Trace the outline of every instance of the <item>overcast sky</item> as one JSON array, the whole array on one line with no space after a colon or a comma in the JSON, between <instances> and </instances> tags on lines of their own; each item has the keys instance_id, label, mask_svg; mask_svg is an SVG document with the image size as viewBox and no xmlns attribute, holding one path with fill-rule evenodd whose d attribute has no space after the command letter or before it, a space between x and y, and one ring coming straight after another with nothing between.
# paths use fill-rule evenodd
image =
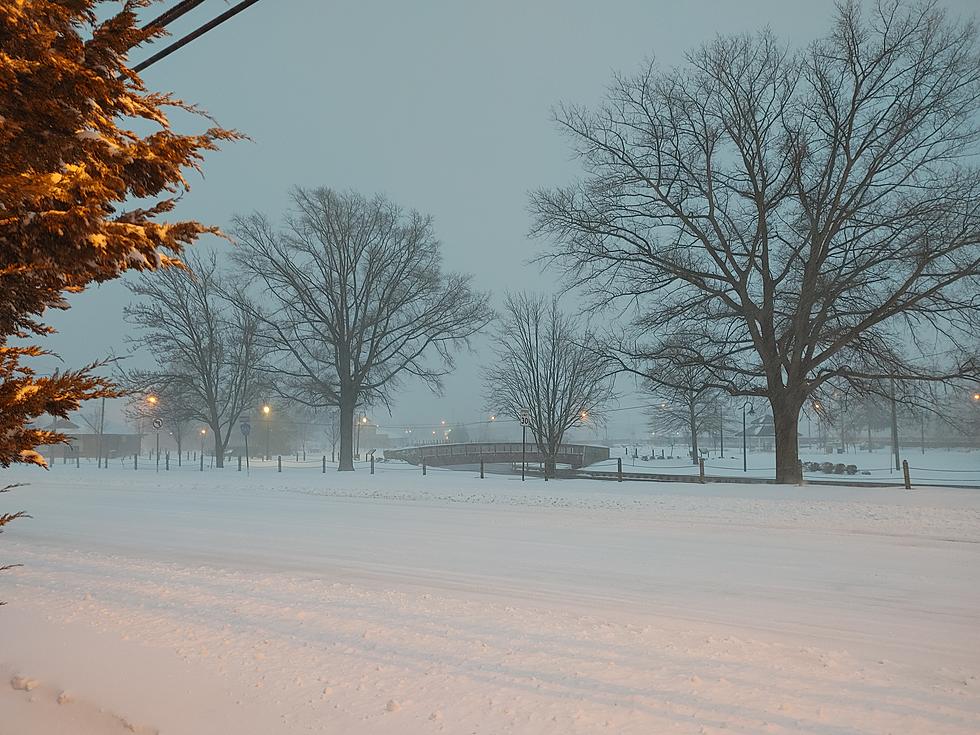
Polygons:
<instances>
[{"instance_id":1,"label":"overcast sky","mask_svg":"<svg viewBox=\"0 0 980 735\"><path fill-rule=\"evenodd\" d=\"M550 109L559 102L598 103L615 71L633 72L649 57L668 67L683 62L683 53L720 33L751 31L767 25L792 44L803 44L828 30L834 4L826 0L612 0L380 1L264 0L143 73L148 88L169 91L208 110L222 125L244 131L253 141L232 144L206 158L204 180L194 174L178 214L227 228L234 214L258 210L278 219L293 184L384 193L401 205L433 215L449 269L474 273L476 286L500 296L507 289L555 290L556 277L527 262L543 245L528 238L527 194L535 188L567 183L578 173L566 140L556 131ZM122 311L130 293L117 281L73 297L71 311L50 317L59 332L47 345L73 366L125 350ZM373 418L383 425L480 420L483 414L479 365L493 358L482 342L475 355L461 357L458 373L446 383L446 395L436 400L418 384L404 386L391 419L384 412ZM224 10L230 3L210 0L171 28L178 36ZM643 413L622 411L613 424L617 436L643 430ZM944 4L956 15L974 13L974 0L950 0ZM137 50L133 62L150 54ZM181 118L181 133L192 131Z\"/></svg>"}]
</instances>

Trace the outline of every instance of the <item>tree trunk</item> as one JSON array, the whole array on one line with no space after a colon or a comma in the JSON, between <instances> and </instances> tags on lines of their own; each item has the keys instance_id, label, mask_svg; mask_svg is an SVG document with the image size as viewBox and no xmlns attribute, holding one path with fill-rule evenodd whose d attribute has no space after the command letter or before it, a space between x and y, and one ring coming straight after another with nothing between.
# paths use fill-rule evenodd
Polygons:
<instances>
[{"instance_id":1,"label":"tree trunk","mask_svg":"<svg viewBox=\"0 0 980 735\"><path fill-rule=\"evenodd\" d=\"M215 432L214 450L215 456L215 466L218 468L223 468L225 446L221 443L220 434Z\"/></svg>"},{"instance_id":2,"label":"tree trunk","mask_svg":"<svg viewBox=\"0 0 980 735\"><path fill-rule=\"evenodd\" d=\"M342 394L340 404L340 442L338 471L354 471L353 456L353 446L354 400L352 396Z\"/></svg>"},{"instance_id":3,"label":"tree trunk","mask_svg":"<svg viewBox=\"0 0 980 735\"><path fill-rule=\"evenodd\" d=\"M897 404L895 396L895 390L894 379L891 382L891 395L890 399L891 409L891 430L892 446L895 470L897 471L901 469L900 460L900 448L897 417Z\"/></svg>"},{"instance_id":4,"label":"tree trunk","mask_svg":"<svg viewBox=\"0 0 980 735\"><path fill-rule=\"evenodd\" d=\"M799 458L798 427L801 406L796 403L776 401L770 398L773 413L776 456L776 481L780 483L799 484L802 480Z\"/></svg>"},{"instance_id":5,"label":"tree trunk","mask_svg":"<svg viewBox=\"0 0 980 735\"><path fill-rule=\"evenodd\" d=\"M693 402L688 405L689 411L689 426L691 437L691 449L692 465L699 466L699 455L695 406Z\"/></svg>"},{"instance_id":6,"label":"tree trunk","mask_svg":"<svg viewBox=\"0 0 980 735\"><path fill-rule=\"evenodd\" d=\"M556 458L558 450L558 444L554 443L548 447L548 451L544 455L544 460L545 458L543 469L545 477L555 478L556 462Z\"/></svg>"}]
</instances>

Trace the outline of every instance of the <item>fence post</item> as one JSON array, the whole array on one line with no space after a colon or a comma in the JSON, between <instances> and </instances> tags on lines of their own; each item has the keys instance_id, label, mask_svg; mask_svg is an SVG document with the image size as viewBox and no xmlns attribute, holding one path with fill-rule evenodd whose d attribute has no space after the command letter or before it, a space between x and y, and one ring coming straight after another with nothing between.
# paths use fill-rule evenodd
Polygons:
<instances>
[{"instance_id":1,"label":"fence post","mask_svg":"<svg viewBox=\"0 0 980 735\"><path fill-rule=\"evenodd\" d=\"M298 464L299 461L299 452L297 451L296 456L296 460Z\"/></svg>"},{"instance_id":2,"label":"fence post","mask_svg":"<svg viewBox=\"0 0 980 735\"><path fill-rule=\"evenodd\" d=\"M326 459L325 455L326 454L322 455L322 473L325 474L326 472Z\"/></svg>"},{"instance_id":3,"label":"fence post","mask_svg":"<svg viewBox=\"0 0 980 735\"><path fill-rule=\"evenodd\" d=\"M705 484L705 476L704 459L699 457L699 480L701 484Z\"/></svg>"},{"instance_id":4,"label":"fence post","mask_svg":"<svg viewBox=\"0 0 980 735\"><path fill-rule=\"evenodd\" d=\"M617 482L623 482L622 463L622 458L618 456L617 461Z\"/></svg>"},{"instance_id":5,"label":"fence post","mask_svg":"<svg viewBox=\"0 0 980 735\"><path fill-rule=\"evenodd\" d=\"M375 459L373 454L371 454L370 457L370 473L371 475L375 474Z\"/></svg>"},{"instance_id":6,"label":"fence post","mask_svg":"<svg viewBox=\"0 0 980 735\"><path fill-rule=\"evenodd\" d=\"M277 455L277 471L281 473L282 467L282 459L281 455Z\"/></svg>"},{"instance_id":7,"label":"fence post","mask_svg":"<svg viewBox=\"0 0 980 735\"><path fill-rule=\"evenodd\" d=\"M200 471L203 472L204 466L204 454L205 453L201 452L200 457Z\"/></svg>"},{"instance_id":8,"label":"fence post","mask_svg":"<svg viewBox=\"0 0 980 735\"><path fill-rule=\"evenodd\" d=\"M137 453L135 454L134 455L134 470L138 470L138 453Z\"/></svg>"},{"instance_id":9,"label":"fence post","mask_svg":"<svg viewBox=\"0 0 980 735\"><path fill-rule=\"evenodd\" d=\"M481 457L480 464L480 479L484 479L484 461Z\"/></svg>"},{"instance_id":10,"label":"fence post","mask_svg":"<svg viewBox=\"0 0 980 735\"><path fill-rule=\"evenodd\" d=\"M902 462L905 490L911 490L909 465L907 460L903 460Z\"/></svg>"},{"instance_id":11,"label":"fence post","mask_svg":"<svg viewBox=\"0 0 980 735\"><path fill-rule=\"evenodd\" d=\"M165 471L169 471L170 458L169 455L169 450L165 452Z\"/></svg>"},{"instance_id":12,"label":"fence post","mask_svg":"<svg viewBox=\"0 0 980 735\"><path fill-rule=\"evenodd\" d=\"M806 485L806 480L804 474L804 466L802 460L798 460L798 464L800 477L800 485Z\"/></svg>"},{"instance_id":13,"label":"fence post","mask_svg":"<svg viewBox=\"0 0 980 735\"><path fill-rule=\"evenodd\" d=\"M238 464L237 471L241 472L242 466L242 457L239 453L238 460Z\"/></svg>"},{"instance_id":14,"label":"fence post","mask_svg":"<svg viewBox=\"0 0 980 735\"><path fill-rule=\"evenodd\" d=\"M80 468L80 449L76 454L76 468Z\"/></svg>"},{"instance_id":15,"label":"fence post","mask_svg":"<svg viewBox=\"0 0 980 735\"><path fill-rule=\"evenodd\" d=\"M425 460L423 456L421 467L422 467L422 475L425 476L427 470Z\"/></svg>"}]
</instances>

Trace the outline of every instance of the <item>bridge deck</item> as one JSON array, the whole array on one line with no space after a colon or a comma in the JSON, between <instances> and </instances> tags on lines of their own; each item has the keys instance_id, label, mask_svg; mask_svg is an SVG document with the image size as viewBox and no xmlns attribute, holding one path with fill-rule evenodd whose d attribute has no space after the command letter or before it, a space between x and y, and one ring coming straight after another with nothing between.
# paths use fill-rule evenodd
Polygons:
<instances>
[{"instance_id":1,"label":"bridge deck","mask_svg":"<svg viewBox=\"0 0 980 735\"><path fill-rule=\"evenodd\" d=\"M384 454L385 458L405 461L418 466L424 460L428 466L446 466L484 463L511 463L525 461L529 463L540 463L545 459L534 444L529 442L523 445L519 442L481 442L477 443L442 444L430 445L385 450ZM580 468L609 458L609 447L579 444L561 444L554 461L558 464L567 464L574 468Z\"/></svg>"}]
</instances>

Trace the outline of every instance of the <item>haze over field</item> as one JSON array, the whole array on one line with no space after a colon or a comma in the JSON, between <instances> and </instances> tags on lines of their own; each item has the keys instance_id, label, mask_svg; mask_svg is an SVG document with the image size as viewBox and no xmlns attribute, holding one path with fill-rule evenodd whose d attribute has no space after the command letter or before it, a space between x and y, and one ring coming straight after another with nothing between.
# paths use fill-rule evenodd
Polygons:
<instances>
[{"instance_id":1,"label":"haze over field","mask_svg":"<svg viewBox=\"0 0 980 735\"><path fill-rule=\"evenodd\" d=\"M614 72L633 73L650 57L669 67L683 62L684 53L718 33L756 32L764 23L789 44L804 44L826 30L833 14L833 3L773 0L671 2L632 0L603 5L583 0L524 3L509 0L479 7L442 0L407 4L353 1L325 4L314 0L292 0L288 3L258 3L226 26L144 72L149 87L169 89L207 109L222 124L244 131L255 142L230 145L208 157L204 179L191 174L192 191L181 200L178 213L230 229L233 214L259 210L275 218L287 207L290 186L325 186L386 194L404 206L432 214L449 268L475 274L477 286L500 296L505 289L557 290L556 279L526 262L540 252L544 243L529 239L528 191L569 182L579 172L566 140L559 135L550 110L562 101L592 105L602 97ZM70 366L125 352L122 308L131 297L118 281L71 298L72 311L51 316L60 333L48 341ZM469 421L485 416L481 396L469 387L478 382L490 345L479 339L475 356L462 356L459 369L446 383L446 398L433 400L424 389L401 391L391 420L383 412L378 421L397 424ZM613 437L643 431L643 419L629 412L610 416ZM211 13L206 4L174 23L175 38L199 25ZM944 1L951 14L967 17L976 10L971 0ZM201 246L227 252L228 245L213 240Z\"/></svg>"},{"instance_id":2,"label":"haze over field","mask_svg":"<svg viewBox=\"0 0 980 735\"><path fill-rule=\"evenodd\" d=\"M363 735L977 735L980 731L980 14L971 0L784 0L411 2L276 0L21 0L0 5L0 735L288 735L317 732Z\"/></svg>"}]
</instances>

